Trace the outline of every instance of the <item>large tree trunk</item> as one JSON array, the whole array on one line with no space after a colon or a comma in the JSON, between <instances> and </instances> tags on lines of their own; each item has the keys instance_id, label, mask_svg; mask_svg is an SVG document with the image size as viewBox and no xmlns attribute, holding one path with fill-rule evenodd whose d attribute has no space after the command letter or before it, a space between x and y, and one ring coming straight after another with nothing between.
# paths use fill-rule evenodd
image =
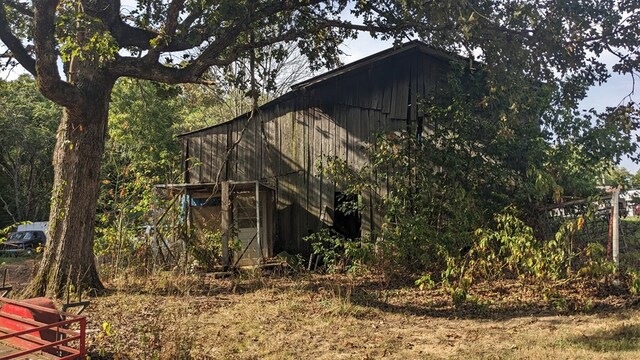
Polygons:
<instances>
[{"instance_id":1,"label":"large tree trunk","mask_svg":"<svg viewBox=\"0 0 640 360\"><path fill-rule=\"evenodd\" d=\"M49 222L49 239L36 275L24 292L24 296L59 296L70 282L76 288L99 290L103 288L97 270L93 251L96 209L101 162L105 144L109 104L113 81L97 76L90 76L75 83L82 91L83 102L76 107L64 109L60 126L57 135L57 141L53 157L54 173L54 181Z\"/></svg>"}]
</instances>

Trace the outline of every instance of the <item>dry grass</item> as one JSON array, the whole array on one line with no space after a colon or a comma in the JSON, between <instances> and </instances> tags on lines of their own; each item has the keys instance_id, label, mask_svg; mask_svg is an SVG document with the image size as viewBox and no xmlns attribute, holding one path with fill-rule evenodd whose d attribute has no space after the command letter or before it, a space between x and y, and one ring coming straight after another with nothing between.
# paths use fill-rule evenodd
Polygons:
<instances>
[{"instance_id":1,"label":"dry grass","mask_svg":"<svg viewBox=\"0 0 640 360\"><path fill-rule=\"evenodd\" d=\"M570 359L640 359L640 298L629 295L624 284L617 286L602 282L579 280L553 285L502 281L474 285L469 303L457 308L452 305L450 296L441 289L421 291L408 282L395 282L369 276L355 279L344 276L305 275L289 277L248 274L228 279L218 279L205 275L177 275L167 271L143 277L136 273L123 271L109 282L110 293L93 298L87 313L89 320L88 344L92 359L290 359L308 358L331 359L531 359L547 358ZM10 281L19 288L30 278L33 260L4 265L10 269Z\"/></svg>"},{"instance_id":2,"label":"dry grass","mask_svg":"<svg viewBox=\"0 0 640 360\"><path fill-rule=\"evenodd\" d=\"M454 308L443 290L419 291L413 287L387 283L374 278L355 280L344 277L312 275L294 278L273 278L258 276L220 280L197 276L182 276L175 278L168 274L160 274L146 282L135 282L128 289L120 284L111 284L117 291L93 300L89 310L90 348L95 359L292 359L307 358L330 359L417 359L459 358L498 359L570 358L581 359L640 359L640 311L636 309L636 299L619 289L596 283L587 284L571 283L552 289L507 282L480 285L474 293L474 301L461 308ZM103 323L109 323L110 333L104 332ZM546 291L549 295L545 297L539 295Z\"/></svg>"}]
</instances>

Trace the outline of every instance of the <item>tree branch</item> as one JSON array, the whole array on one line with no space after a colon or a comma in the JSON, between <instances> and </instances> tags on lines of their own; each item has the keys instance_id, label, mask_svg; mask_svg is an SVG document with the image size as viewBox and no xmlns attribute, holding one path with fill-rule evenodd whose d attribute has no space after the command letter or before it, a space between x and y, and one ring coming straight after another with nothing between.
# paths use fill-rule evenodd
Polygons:
<instances>
[{"instance_id":1,"label":"tree branch","mask_svg":"<svg viewBox=\"0 0 640 360\"><path fill-rule=\"evenodd\" d=\"M34 14L33 11L28 5L11 0L3 0L2 2L7 6L12 8L17 12L21 14L29 17L33 17Z\"/></svg>"},{"instance_id":2,"label":"tree branch","mask_svg":"<svg viewBox=\"0 0 640 360\"><path fill-rule=\"evenodd\" d=\"M167 14L167 19L164 31L168 36L173 37L176 31L178 25L179 15L183 8L185 0L174 0L170 3Z\"/></svg>"},{"instance_id":3,"label":"tree branch","mask_svg":"<svg viewBox=\"0 0 640 360\"><path fill-rule=\"evenodd\" d=\"M188 29L192 26L195 21L196 20L201 16L203 12L201 8L196 12L193 12L189 13L185 19L179 24L178 29L181 33L186 33Z\"/></svg>"},{"instance_id":4,"label":"tree branch","mask_svg":"<svg viewBox=\"0 0 640 360\"><path fill-rule=\"evenodd\" d=\"M337 28L349 30L377 32L387 32L391 30L402 30L391 26L376 24L357 24L335 19L319 20L313 27L294 28L275 36L249 43L237 44L239 37L251 27L254 21L268 19L272 16L282 12L295 10L296 6L293 2L274 2L267 6L249 11L247 15L236 19L224 29L221 34L215 37L202 53L187 66L179 69L162 65L158 61L161 53L171 52L178 43L174 40L167 45L158 47L150 51L143 58L121 57L116 60L110 70L114 77L134 77L170 83L211 83L201 78L210 66L221 66L231 64L242 52L286 41L291 41L328 28ZM179 28L181 32L185 30L183 26L190 23L194 20L188 16L183 24L178 24L179 12L183 5L183 0L175 0L169 5L170 9L165 29L174 33ZM144 33L140 32L137 36L142 36L147 47L149 40L155 37L152 32ZM306 6L318 3L322 0L311 0ZM434 32L442 28L431 27Z\"/></svg>"},{"instance_id":5,"label":"tree branch","mask_svg":"<svg viewBox=\"0 0 640 360\"><path fill-rule=\"evenodd\" d=\"M11 211L7 202L1 194L0 196L0 200L3 204L3 207L5 211L11 218L13 222L14 223L18 222L15 216Z\"/></svg>"},{"instance_id":6,"label":"tree branch","mask_svg":"<svg viewBox=\"0 0 640 360\"><path fill-rule=\"evenodd\" d=\"M141 50L150 50L151 48L150 41L160 35L156 32L139 28L128 24L121 19L117 19L117 20L108 25L111 33L121 47L135 47ZM178 51L183 51L191 49L197 46L202 41L188 41L180 37L174 37L167 45L163 47L163 51L171 52Z\"/></svg>"},{"instance_id":7,"label":"tree branch","mask_svg":"<svg viewBox=\"0 0 640 360\"><path fill-rule=\"evenodd\" d=\"M120 47L133 47L143 50L151 50L150 40L156 38L162 34L154 31L133 26L124 21L121 15L120 10L121 4L120 0L109 0L89 1L83 0L83 6L86 12L91 16L99 19L105 24ZM162 49L162 51L182 51L187 50L199 45L198 41L188 41L183 37L177 37L173 36L177 29L183 30L182 24L178 24L179 15L184 5L184 0L175 0L169 7L169 12L168 19L165 26L165 33L171 35L170 41ZM195 18L186 17L192 23L201 13L200 11ZM186 31L180 31L186 34ZM203 37L200 42L204 41Z\"/></svg>"},{"instance_id":8,"label":"tree branch","mask_svg":"<svg viewBox=\"0 0 640 360\"><path fill-rule=\"evenodd\" d=\"M282 34L248 44L232 45L247 27L243 25L233 25L229 27L227 32L218 38L196 59L189 65L180 69L168 67L158 63L156 58L146 56L141 59L129 57L118 58L111 68L112 74L117 77L137 77L149 80L171 83L195 83L208 84L212 82L200 78L210 66L222 66L227 65L235 61L241 52L263 47L285 41L291 41L312 33L328 28L335 27L363 31L371 31L376 32L389 31L390 28L376 25L360 25L337 20L327 20L319 23L313 28L294 29ZM270 8L270 11L277 12L286 5ZM227 52L227 56L223 58L219 57L223 52Z\"/></svg>"},{"instance_id":9,"label":"tree branch","mask_svg":"<svg viewBox=\"0 0 640 360\"><path fill-rule=\"evenodd\" d=\"M35 10L34 19L34 39L35 51L38 55L35 62L36 80L38 88L42 94L51 100L62 106L70 106L77 105L80 100L80 92L76 87L62 80L59 74L57 62L57 56L55 34L55 15L58 1L54 0L34 0L34 6Z\"/></svg>"},{"instance_id":10,"label":"tree branch","mask_svg":"<svg viewBox=\"0 0 640 360\"><path fill-rule=\"evenodd\" d=\"M31 56L26 48L18 38L11 31L4 7L5 0L0 0L0 39L11 52L13 57L30 73L35 76L36 70L35 60Z\"/></svg>"},{"instance_id":11,"label":"tree branch","mask_svg":"<svg viewBox=\"0 0 640 360\"><path fill-rule=\"evenodd\" d=\"M159 63L145 63L143 59L130 57L118 57L109 70L112 76L116 77L130 77L143 79L171 84L190 83L210 85L215 83L201 78L202 73L196 73L193 67L179 68L181 69L165 66Z\"/></svg>"},{"instance_id":12,"label":"tree branch","mask_svg":"<svg viewBox=\"0 0 640 360\"><path fill-rule=\"evenodd\" d=\"M179 15L184 5L184 0L173 0L169 5L167 12L167 18L161 33L157 35L163 40L162 36L168 40L173 38L178 24ZM156 63L158 60L162 51L168 46L169 40L166 44L160 44L154 47L150 47L148 53L144 57L144 61Z\"/></svg>"}]
</instances>

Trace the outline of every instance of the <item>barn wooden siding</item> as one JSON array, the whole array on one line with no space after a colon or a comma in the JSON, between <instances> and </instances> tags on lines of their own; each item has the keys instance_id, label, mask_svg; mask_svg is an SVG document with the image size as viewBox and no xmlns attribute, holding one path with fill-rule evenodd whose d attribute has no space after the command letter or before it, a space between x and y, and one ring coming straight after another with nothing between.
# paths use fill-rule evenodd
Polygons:
<instances>
[{"instance_id":1,"label":"barn wooden siding","mask_svg":"<svg viewBox=\"0 0 640 360\"><path fill-rule=\"evenodd\" d=\"M407 130L416 131L418 122L418 99L444 86L448 65L447 59L426 53L418 47L324 80L302 86L263 107L251 118L247 115L206 129L185 135L183 141L187 183L209 183L226 180L241 181L263 180L276 188L278 218L276 249L292 252L309 252L309 245L301 239L322 227L323 211L333 211L334 192L340 190L316 168L316 160L323 156L337 156L358 169L367 161L364 146L377 133ZM362 216L362 234L370 234L380 215L368 210ZM377 194L363 194L365 201L370 202ZM231 148L226 165L224 160Z\"/></svg>"}]
</instances>

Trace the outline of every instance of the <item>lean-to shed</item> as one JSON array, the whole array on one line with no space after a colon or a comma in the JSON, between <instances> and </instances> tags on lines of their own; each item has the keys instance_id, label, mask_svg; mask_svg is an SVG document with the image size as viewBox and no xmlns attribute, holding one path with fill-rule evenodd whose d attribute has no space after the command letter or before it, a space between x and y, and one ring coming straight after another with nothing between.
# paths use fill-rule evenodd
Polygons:
<instances>
[{"instance_id":1,"label":"lean-to shed","mask_svg":"<svg viewBox=\"0 0 640 360\"><path fill-rule=\"evenodd\" d=\"M333 226L353 235L369 236L376 225L378 216L372 211L356 216L348 216L334 210L341 198L339 189L316 168L316 161L323 156L335 156L358 168L367 161L364 146L376 133L406 130L418 134L424 131L423 118L417 107L418 100L444 86L450 62L463 60L436 50L416 41L386 50L295 85L290 92L260 107L253 117L246 114L226 122L182 135L185 184L213 184L224 181L260 183L272 191L273 200L265 206L273 206L274 231L267 236L273 236L271 254L284 250L291 253L308 252L311 245L303 241L303 237L325 226ZM372 202L373 194L362 194L362 201Z\"/></svg>"}]
</instances>

